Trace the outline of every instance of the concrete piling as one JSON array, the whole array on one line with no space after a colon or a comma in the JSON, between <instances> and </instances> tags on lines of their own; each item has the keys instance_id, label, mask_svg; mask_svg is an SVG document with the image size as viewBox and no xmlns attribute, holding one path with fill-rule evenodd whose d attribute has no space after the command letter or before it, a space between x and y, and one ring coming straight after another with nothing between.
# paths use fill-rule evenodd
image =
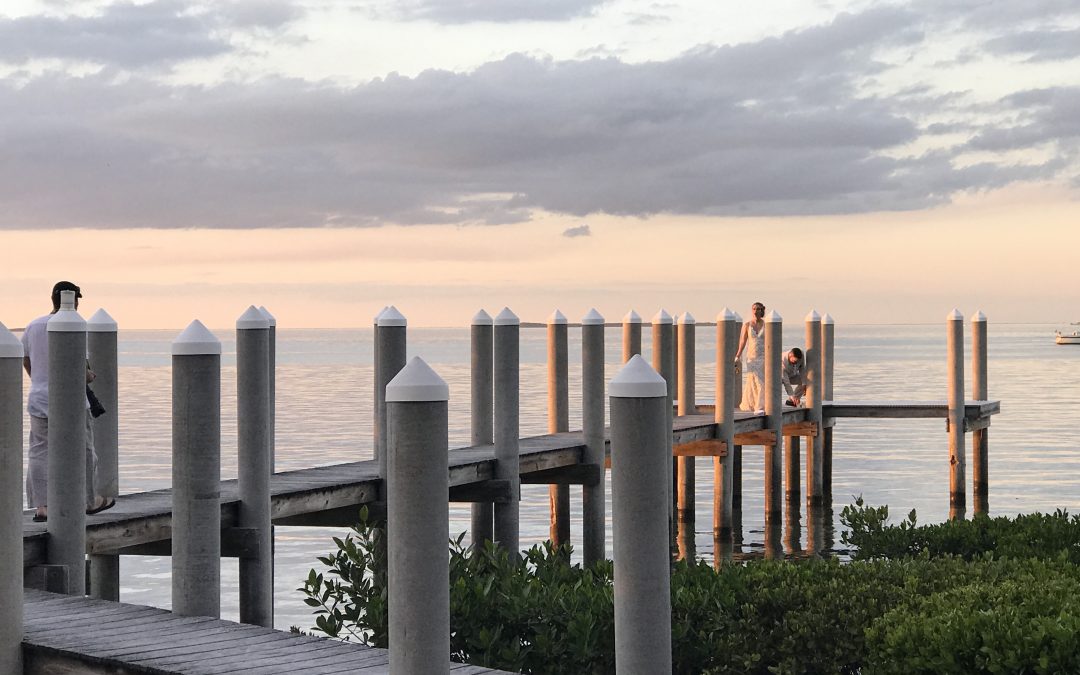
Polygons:
<instances>
[{"instance_id":1,"label":"concrete piling","mask_svg":"<svg viewBox=\"0 0 1080 675\"><path fill-rule=\"evenodd\" d=\"M717 357L714 419L718 427L717 438L725 444L726 456L714 457L714 494L713 527L715 535L725 539L730 537L732 532L733 488L734 413L737 403L734 395L736 378L734 359L739 336L734 313L726 307L717 317L716 353Z\"/></svg>"},{"instance_id":2,"label":"concrete piling","mask_svg":"<svg viewBox=\"0 0 1080 675\"><path fill-rule=\"evenodd\" d=\"M675 357L675 330L673 318L662 308L652 319L652 368L668 383L665 413L666 419L666 428L671 429L673 423L675 390L671 384L674 380L676 368ZM673 441L669 433L666 438L667 455L671 458L666 474L668 478L666 491L671 525L673 536L675 531L678 488L677 482L679 459L672 456Z\"/></svg>"},{"instance_id":3,"label":"concrete piling","mask_svg":"<svg viewBox=\"0 0 1080 675\"><path fill-rule=\"evenodd\" d=\"M379 315L378 324L376 353L378 357L378 363L375 368L375 372L379 389L377 403L379 407L379 429L385 430L387 425L385 395L385 387L406 364L407 344L407 320L394 306L390 306ZM384 489L387 466L387 457L386 453L387 441L385 432L380 432L376 452L379 463L379 474L384 480Z\"/></svg>"},{"instance_id":4,"label":"concrete piling","mask_svg":"<svg viewBox=\"0 0 1080 675\"><path fill-rule=\"evenodd\" d=\"M91 388L107 412L91 421L96 454L98 458L96 476L96 494L113 499L119 495L118 474L118 426L119 412L118 403L117 322L103 309L99 309L87 322L87 343L89 364L96 376ZM119 601L119 555L96 554L90 556L91 583L90 591L93 598Z\"/></svg>"},{"instance_id":5,"label":"concrete piling","mask_svg":"<svg viewBox=\"0 0 1080 675\"><path fill-rule=\"evenodd\" d=\"M635 310L631 310L623 319L622 325L623 335L622 359L624 363L628 362L631 357L636 354L641 354L641 326L642 320Z\"/></svg>"},{"instance_id":6,"label":"concrete piling","mask_svg":"<svg viewBox=\"0 0 1080 675\"><path fill-rule=\"evenodd\" d=\"M493 337L494 439L496 462L496 478L508 481L510 485L511 502L504 504L496 504L494 510L494 532L496 542L516 557L519 552L519 503L520 497L519 444L520 320L509 308L505 308L494 318Z\"/></svg>"},{"instance_id":7,"label":"concrete piling","mask_svg":"<svg viewBox=\"0 0 1080 675\"><path fill-rule=\"evenodd\" d=\"M196 319L172 342L172 478L173 494L172 529L172 612L185 616L206 616L220 619L220 569L221 547L220 491L221 399L221 342Z\"/></svg>"},{"instance_id":8,"label":"concrete piling","mask_svg":"<svg viewBox=\"0 0 1080 675\"><path fill-rule=\"evenodd\" d=\"M972 382L973 400L988 400L987 368L988 364L987 345L987 317L979 310L972 318ZM989 486L988 465L988 427L972 431L973 483L973 494L974 510L975 514L988 512L988 490Z\"/></svg>"},{"instance_id":9,"label":"concrete piling","mask_svg":"<svg viewBox=\"0 0 1080 675\"><path fill-rule=\"evenodd\" d=\"M64 566L68 569L68 593L77 596L85 595L85 511L93 491L87 490L89 461L86 454L87 414L86 381L86 322L74 308L74 291L61 291L61 308L48 321L49 384L48 475L47 497L49 545L47 549L47 562Z\"/></svg>"},{"instance_id":10,"label":"concrete piling","mask_svg":"<svg viewBox=\"0 0 1080 675\"><path fill-rule=\"evenodd\" d=\"M268 368L269 412L269 437L271 473L275 473L276 461L276 318L269 312L265 306L258 306L259 311L267 320L269 328Z\"/></svg>"},{"instance_id":11,"label":"concrete piling","mask_svg":"<svg viewBox=\"0 0 1080 675\"><path fill-rule=\"evenodd\" d=\"M583 531L583 561L586 567L606 558L605 455L605 430L604 379L605 365L604 318L593 308L581 321L582 327L582 426L586 446L584 462L596 468L598 476L596 484L585 484L582 489Z\"/></svg>"},{"instance_id":12,"label":"concrete piling","mask_svg":"<svg viewBox=\"0 0 1080 675\"><path fill-rule=\"evenodd\" d=\"M569 431L568 359L568 329L566 317L556 309L547 321L548 371L548 433L556 433ZM570 543L570 505L569 484L549 484L550 522L549 537L554 545L559 546Z\"/></svg>"},{"instance_id":13,"label":"concrete piling","mask_svg":"<svg viewBox=\"0 0 1080 675\"><path fill-rule=\"evenodd\" d=\"M808 412L808 421L815 425L815 434L807 440L806 476L807 502L809 506L820 506L823 501L823 467L824 437L821 432L822 422L822 327L820 315L812 309L805 319L805 354L804 352L806 389L805 396L805 406Z\"/></svg>"},{"instance_id":14,"label":"concrete piling","mask_svg":"<svg viewBox=\"0 0 1080 675\"><path fill-rule=\"evenodd\" d=\"M696 321L689 312L685 312L678 318L677 335L678 362L676 370L677 374L678 407L680 416L696 414ZM696 491L696 474L695 457L678 457L678 496L677 513L679 522L691 524L687 529L692 533L696 515L695 511Z\"/></svg>"},{"instance_id":15,"label":"concrete piling","mask_svg":"<svg viewBox=\"0 0 1080 675\"><path fill-rule=\"evenodd\" d=\"M22 673L23 605L23 518L22 514L23 446L23 348L19 340L0 322L0 673Z\"/></svg>"},{"instance_id":16,"label":"concrete piling","mask_svg":"<svg viewBox=\"0 0 1080 675\"><path fill-rule=\"evenodd\" d=\"M781 502L783 488L782 435L783 390L780 370L783 351L782 346L783 326L781 317L774 309L766 319L765 332L765 388L764 397L766 420L766 430L772 432L773 445L765 445L765 517L767 525L771 523L776 525L775 543L779 546L782 513Z\"/></svg>"},{"instance_id":17,"label":"concrete piling","mask_svg":"<svg viewBox=\"0 0 1080 675\"><path fill-rule=\"evenodd\" d=\"M383 410L385 382L381 382L378 371L380 361L379 354L379 336L378 321L381 316L389 307L385 305L373 318L372 344L373 358L372 364L373 384L373 418L372 429L373 433L372 458L377 460L379 455L380 438L384 431L381 415Z\"/></svg>"},{"instance_id":18,"label":"concrete piling","mask_svg":"<svg viewBox=\"0 0 1080 675\"><path fill-rule=\"evenodd\" d=\"M738 514L741 522L742 502L742 445L734 445L729 452L732 466L732 485L731 489L733 513ZM733 367L737 367L734 378L732 402L736 410L740 408L743 391L743 374L734 362L734 352L732 355ZM734 312L734 327L736 338L736 352L743 325L743 321L738 312ZM738 530L733 529L733 537L740 537L741 524Z\"/></svg>"},{"instance_id":19,"label":"concrete piling","mask_svg":"<svg viewBox=\"0 0 1080 675\"><path fill-rule=\"evenodd\" d=\"M471 379L470 397L471 423L471 445L493 445L492 323L492 317L482 309L472 318L471 333ZM476 502L471 505L471 545L480 546L483 542L493 540L493 504L489 502Z\"/></svg>"},{"instance_id":20,"label":"concrete piling","mask_svg":"<svg viewBox=\"0 0 1080 675\"><path fill-rule=\"evenodd\" d=\"M832 402L834 394L833 383L834 379L835 347L835 322L832 316L826 312L822 320L822 358L821 362L822 384L822 399ZM823 436L822 451L822 496L826 503L832 503L833 424L831 420L822 419L823 428L821 432Z\"/></svg>"},{"instance_id":21,"label":"concrete piling","mask_svg":"<svg viewBox=\"0 0 1080 675\"><path fill-rule=\"evenodd\" d=\"M236 321L238 469L238 491L240 499L238 525L249 533L253 551L239 559L239 582L240 622L273 628L273 558L271 542L269 424L269 323L256 307L250 306Z\"/></svg>"},{"instance_id":22,"label":"concrete piling","mask_svg":"<svg viewBox=\"0 0 1080 675\"><path fill-rule=\"evenodd\" d=\"M947 317L947 355L949 452L950 472L950 518L965 518L966 506L966 470L964 415L964 360L963 315L955 308Z\"/></svg>"},{"instance_id":23,"label":"concrete piling","mask_svg":"<svg viewBox=\"0 0 1080 675\"><path fill-rule=\"evenodd\" d=\"M616 668L620 672L659 675L672 672L670 576L668 550L668 523L662 509L656 509L653 495L662 494L669 457L664 439L671 436L670 427L665 427L668 383L637 354L619 372L609 384L611 418L614 550L614 583Z\"/></svg>"},{"instance_id":24,"label":"concrete piling","mask_svg":"<svg viewBox=\"0 0 1080 675\"><path fill-rule=\"evenodd\" d=\"M389 658L391 675L426 675L449 672L450 624L447 541L448 503L448 385L419 357L412 359L388 384L385 391L388 410L388 528L393 534L388 543Z\"/></svg>"}]
</instances>

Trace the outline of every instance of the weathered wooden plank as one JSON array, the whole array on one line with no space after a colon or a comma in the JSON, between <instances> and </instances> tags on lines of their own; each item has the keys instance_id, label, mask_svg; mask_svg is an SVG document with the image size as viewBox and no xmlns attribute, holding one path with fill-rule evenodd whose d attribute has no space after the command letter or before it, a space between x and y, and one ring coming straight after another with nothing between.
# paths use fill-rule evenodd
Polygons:
<instances>
[{"instance_id":1,"label":"weathered wooden plank","mask_svg":"<svg viewBox=\"0 0 1080 675\"><path fill-rule=\"evenodd\" d=\"M673 445L673 456L711 456L715 457L727 455L727 448L725 442L713 439L709 439L682 444Z\"/></svg>"}]
</instances>

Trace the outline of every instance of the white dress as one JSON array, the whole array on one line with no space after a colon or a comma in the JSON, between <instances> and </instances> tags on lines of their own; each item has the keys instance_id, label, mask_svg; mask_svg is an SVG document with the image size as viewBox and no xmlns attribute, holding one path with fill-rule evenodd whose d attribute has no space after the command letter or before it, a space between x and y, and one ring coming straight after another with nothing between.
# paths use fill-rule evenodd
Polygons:
<instances>
[{"instance_id":1,"label":"white dress","mask_svg":"<svg viewBox=\"0 0 1080 675\"><path fill-rule=\"evenodd\" d=\"M764 333L765 325L763 321L760 329L755 331L753 324L747 324L747 342L745 348L745 357L746 361L744 371L745 379L740 409L747 411L754 411L764 409Z\"/></svg>"}]
</instances>

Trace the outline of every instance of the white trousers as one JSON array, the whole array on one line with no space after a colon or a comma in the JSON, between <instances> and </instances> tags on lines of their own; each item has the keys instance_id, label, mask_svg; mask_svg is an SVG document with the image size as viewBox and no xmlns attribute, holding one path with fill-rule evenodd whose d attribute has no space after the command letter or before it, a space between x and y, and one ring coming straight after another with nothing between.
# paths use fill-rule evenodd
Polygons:
<instances>
[{"instance_id":1,"label":"white trousers","mask_svg":"<svg viewBox=\"0 0 1080 675\"><path fill-rule=\"evenodd\" d=\"M48 418L30 416L30 425L28 466L26 484L28 504L32 508L47 507L48 463ZM86 411L86 500L87 508L94 507L97 463L90 413Z\"/></svg>"}]
</instances>

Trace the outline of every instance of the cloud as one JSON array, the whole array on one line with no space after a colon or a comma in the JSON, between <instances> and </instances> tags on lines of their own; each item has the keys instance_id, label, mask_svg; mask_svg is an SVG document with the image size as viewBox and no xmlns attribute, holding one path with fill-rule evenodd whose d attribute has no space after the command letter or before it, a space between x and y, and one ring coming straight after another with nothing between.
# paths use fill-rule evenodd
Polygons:
<instances>
[{"instance_id":1,"label":"cloud","mask_svg":"<svg viewBox=\"0 0 1080 675\"><path fill-rule=\"evenodd\" d=\"M401 0L393 5L391 13L401 20L425 20L443 24L459 24L479 22L507 23L533 21L545 22L564 21L591 15L610 0Z\"/></svg>"},{"instance_id":2,"label":"cloud","mask_svg":"<svg viewBox=\"0 0 1080 675\"><path fill-rule=\"evenodd\" d=\"M1069 30L1033 30L1014 33L998 37L987 41L984 47L991 53L1006 55L1026 55L1029 61L1042 61L1067 60L1080 57L1080 28Z\"/></svg>"},{"instance_id":3,"label":"cloud","mask_svg":"<svg viewBox=\"0 0 1080 675\"><path fill-rule=\"evenodd\" d=\"M398 224L501 225L528 220L539 210L581 218L598 213L645 217L667 213L713 216L812 215L920 209L947 202L955 193L1056 177L1063 169L1064 156L1018 164L1014 157L964 159L964 152L1006 152L1069 132L1078 118L1075 95L1065 90L1005 98L997 107L1007 124L984 120L963 95L914 85L901 91L867 93L864 85L891 72L881 50L919 50L924 39L924 18L908 9L887 7L838 16L832 22L745 44L697 47L672 60L629 63L608 57L564 62L515 54L464 73L430 70L413 77L392 75L353 87L283 78L202 86L174 86L137 73L123 78L109 71L79 77L53 72L24 81L0 80L0 110L6 111L0 138L0 228L137 227L181 228L358 227ZM947 131L972 137L971 143L948 147ZM920 149L930 136L937 145Z\"/></svg>"},{"instance_id":4,"label":"cloud","mask_svg":"<svg viewBox=\"0 0 1080 675\"><path fill-rule=\"evenodd\" d=\"M213 11L203 11L182 0L156 0L145 4L122 2L105 6L99 13L91 16L65 15L0 18L0 62L21 63L34 59L54 59L82 61L131 69L161 66L192 59L209 58L232 51L228 31L248 29L277 29L301 16L300 10L286 3L267 0L245 0L216 3Z\"/></svg>"},{"instance_id":5,"label":"cloud","mask_svg":"<svg viewBox=\"0 0 1080 675\"><path fill-rule=\"evenodd\" d=\"M579 226L569 228L563 231L562 236L569 238L587 237L592 235L591 230L588 224L583 224Z\"/></svg>"}]
</instances>

